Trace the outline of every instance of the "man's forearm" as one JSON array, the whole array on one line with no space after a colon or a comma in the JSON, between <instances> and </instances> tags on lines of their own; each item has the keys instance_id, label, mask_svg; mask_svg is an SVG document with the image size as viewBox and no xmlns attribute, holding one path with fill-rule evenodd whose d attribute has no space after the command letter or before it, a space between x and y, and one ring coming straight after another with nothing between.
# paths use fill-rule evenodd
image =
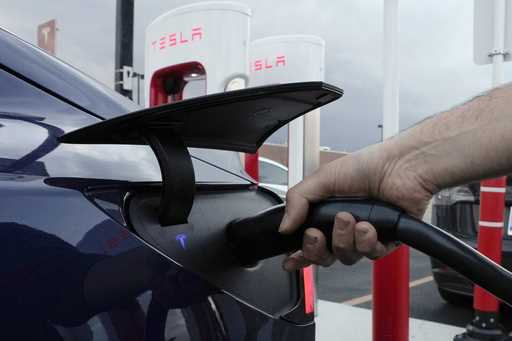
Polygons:
<instances>
[{"instance_id":1,"label":"man's forearm","mask_svg":"<svg viewBox=\"0 0 512 341\"><path fill-rule=\"evenodd\" d=\"M384 143L397 157L397 168L414 171L428 187L433 191L479 179L512 173L512 84L510 83L494 89L450 110L437 115L425 121Z\"/></svg>"}]
</instances>

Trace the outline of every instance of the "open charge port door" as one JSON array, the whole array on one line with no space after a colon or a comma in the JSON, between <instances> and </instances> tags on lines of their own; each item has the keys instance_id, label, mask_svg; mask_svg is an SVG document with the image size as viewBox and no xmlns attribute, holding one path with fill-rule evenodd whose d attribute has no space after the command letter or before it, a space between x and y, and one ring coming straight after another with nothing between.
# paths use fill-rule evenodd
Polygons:
<instances>
[{"instance_id":1,"label":"open charge port door","mask_svg":"<svg viewBox=\"0 0 512 341\"><path fill-rule=\"evenodd\" d=\"M233 220L254 215L279 203L281 199L274 194L247 181L247 185L211 184L196 184L192 160L187 148L192 147L254 153L272 133L292 120L341 97L343 93L342 89L320 82L302 82L238 90L195 98L150 108L96 123L65 134L59 138L61 143L88 144L142 144L151 146L159 164L163 183L155 190L150 189L131 192L124 205L128 225L146 242L172 261L196 273L223 291L273 317L283 317L295 323L307 323L312 321L297 320L294 312L303 307L301 282L297 272L289 273L282 269L283 255L243 265L234 255L227 237L227 227Z\"/></svg>"},{"instance_id":2,"label":"open charge port door","mask_svg":"<svg viewBox=\"0 0 512 341\"><path fill-rule=\"evenodd\" d=\"M299 282L296 274L283 271L282 266L283 256L278 256L258 262L247 267L242 267L229 248L225 231L226 227L232 220L252 215L280 203L280 199L273 194L264 190L251 188L229 190L215 185L208 185L206 189L198 189L190 215L188 224L175 225L170 228L162 228L158 220L159 193L138 193L129 200L128 212L130 224L142 238L173 261L205 277L213 284L246 303L274 316L284 315L292 310L299 302Z\"/></svg>"}]
</instances>

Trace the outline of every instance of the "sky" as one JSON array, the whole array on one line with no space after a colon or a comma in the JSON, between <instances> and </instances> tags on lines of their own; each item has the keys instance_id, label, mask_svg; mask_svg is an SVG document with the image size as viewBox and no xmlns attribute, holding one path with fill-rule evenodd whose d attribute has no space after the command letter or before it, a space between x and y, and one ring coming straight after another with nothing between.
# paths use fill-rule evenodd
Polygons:
<instances>
[{"instance_id":1,"label":"sky","mask_svg":"<svg viewBox=\"0 0 512 341\"><path fill-rule=\"evenodd\" d=\"M293 34L312 34L323 38L326 43L325 81L345 89L344 97L321 110L321 144L335 150L354 151L381 140L381 132L378 126L382 121L382 23L383 0L238 0L252 7L251 40L274 35ZM491 87L491 67L475 65L473 61L473 0L400 0L400 129L405 129L428 116L450 108ZM51 19L57 19L57 56L108 86L113 87L115 19L115 0L56 0L50 1L0 0L0 26L35 44L37 25ZM180 0L135 0L134 51L135 71L144 72L144 30L154 18L167 11L193 2ZM512 67L506 63L505 81L512 79ZM274 142L284 142L284 137L280 135L270 139Z\"/></svg>"}]
</instances>

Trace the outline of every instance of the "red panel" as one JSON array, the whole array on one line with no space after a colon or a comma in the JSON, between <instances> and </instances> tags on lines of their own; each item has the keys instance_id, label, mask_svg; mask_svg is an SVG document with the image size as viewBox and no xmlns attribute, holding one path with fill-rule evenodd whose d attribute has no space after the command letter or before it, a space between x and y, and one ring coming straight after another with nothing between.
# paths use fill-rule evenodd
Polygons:
<instances>
[{"instance_id":1,"label":"red panel","mask_svg":"<svg viewBox=\"0 0 512 341\"><path fill-rule=\"evenodd\" d=\"M406 246L401 246L389 255L374 262L373 273L373 341L407 341L409 338L409 248Z\"/></svg>"},{"instance_id":2,"label":"red panel","mask_svg":"<svg viewBox=\"0 0 512 341\"><path fill-rule=\"evenodd\" d=\"M315 309L315 302L316 292L315 283L314 279L313 266L309 266L304 268L303 269L303 277L305 305L305 313L310 314L314 313Z\"/></svg>"},{"instance_id":3,"label":"red panel","mask_svg":"<svg viewBox=\"0 0 512 341\"><path fill-rule=\"evenodd\" d=\"M502 249L502 244L503 228L496 228L480 227L478 238L478 250L497 263L501 263ZM499 301L494 296L478 286L475 286L474 293L474 303L473 305L476 310L487 312L497 312L499 309Z\"/></svg>"},{"instance_id":4,"label":"red panel","mask_svg":"<svg viewBox=\"0 0 512 341\"><path fill-rule=\"evenodd\" d=\"M54 19L37 26L37 46L44 50L50 54L55 56L56 50L56 39L57 29L56 20Z\"/></svg>"},{"instance_id":5,"label":"red panel","mask_svg":"<svg viewBox=\"0 0 512 341\"><path fill-rule=\"evenodd\" d=\"M183 82L180 92L172 98L170 99L165 90L164 82L167 78L174 77L178 77L183 78L192 73L202 75L206 74L204 68L199 62L190 62L176 65L173 65L160 69L153 73L150 83L150 106L162 105L171 102L178 101L183 99L183 89L185 86L185 82Z\"/></svg>"},{"instance_id":6,"label":"red panel","mask_svg":"<svg viewBox=\"0 0 512 341\"><path fill-rule=\"evenodd\" d=\"M257 181L259 181L259 155L257 151L256 153L252 154L245 153L245 170L251 177Z\"/></svg>"}]
</instances>

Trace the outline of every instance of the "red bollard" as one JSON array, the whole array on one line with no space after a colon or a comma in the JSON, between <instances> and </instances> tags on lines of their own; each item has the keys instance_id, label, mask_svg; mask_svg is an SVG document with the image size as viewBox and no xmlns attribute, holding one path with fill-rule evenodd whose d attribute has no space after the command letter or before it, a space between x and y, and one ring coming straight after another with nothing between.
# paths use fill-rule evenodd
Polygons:
<instances>
[{"instance_id":1,"label":"red bollard","mask_svg":"<svg viewBox=\"0 0 512 341\"><path fill-rule=\"evenodd\" d=\"M373 305L372 309L373 317L373 341L407 341L409 338L409 248L403 244L390 254L374 262L373 271Z\"/></svg>"},{"instance_id":2,"label":"red bollard","mask_svg":"<svg viewBox=\"0 0 512 341\"><path fill-rule=\"evenodd\" d=\"M257 151L256 153L250 154L246 153L245 156L245 170L254 180L259 181L259 155Z\"/></svg>"},{"instance_id":3,"label":"red bollard","mask_svg":"<svg viewBox=\"0 0 512 341\"><path fill-rule=\"evenodd\" d=\"M478 250L485 255L497 263L501 263L502 251L502 241L503 235L506 181L506 176L494 179L481 181L480 194L480 215L478 237ZM480 287L475 285L473 307L475 312L474 318L468 325L465 333L456 336L453 340L507 340L505 333L498 320L499 316L499 307L500 303L497 298Z\"/></svg>"}]
</instances>

